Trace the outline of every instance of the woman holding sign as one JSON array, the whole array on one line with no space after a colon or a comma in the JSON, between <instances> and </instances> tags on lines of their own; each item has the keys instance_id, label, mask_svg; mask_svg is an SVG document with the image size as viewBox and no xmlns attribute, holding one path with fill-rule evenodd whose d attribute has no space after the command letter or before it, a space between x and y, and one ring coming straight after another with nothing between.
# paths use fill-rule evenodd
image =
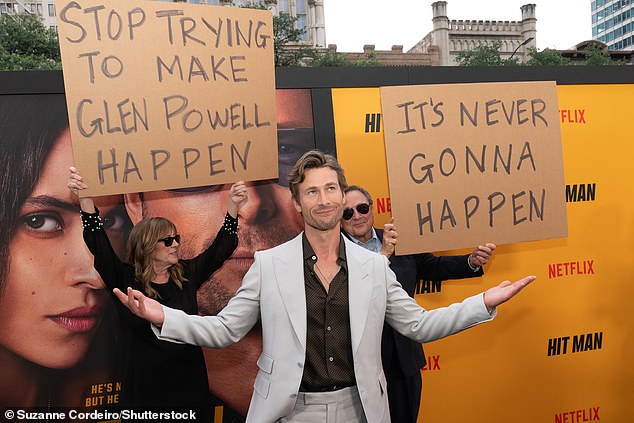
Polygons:
<instances>
[{"instance_id":1,"label":"woman holding sign","mask_svg":"<svg viewBox=\"0 0 634 423\"><path fill-rule=\"evenodd\" d=\"M188 260L178 260L178 252L181 239L173 223L166 219L158 217L143 219L132 228L127 247L127 263L120 261L114 252L104 232L103 224L91 197L84 197L79 200L86 244L95 257L95 266L109 289L118 288L125 291L129 287L136 289L166 305L194 314L198 311L196 292L200 285L210 277L234 251L238 243L237 231L239 210L247 201L246 185L241 181L230 186L228 210L223 224L210 247L195 258ZM157 339L147 322L133 315L124 306L117 304L122 327L122 377L121 410L130 410L128 415L122 412L122 419L141 418L146 411L170 414L172 420L186 418L191 421L193 411L198 421L210 421L210 398L202 349L196 346L168 343ZM87 187L77 169L71 167L68 188L76 194Z\"/></svg>"},{"instance_id":2,"label":"woman holding sign","mask_svg":"<svg viewBox=\"0 0 634 423\"><path fill-rule=\"evenodd\" d=\"M116 396L116 378L114 374L114 311L103 282L93 265L92 255L83 242L81 222L77 217L78 200L69 193L65 183L65 170L73 162L64 95L8 95L0 97L0 251L0 382L0 409L37 407L45 411L58 407L81 408L98 404L99 397ZM96 198L104 217L104 227L116 251L122 251L128 231L131 226L124 208L122 195ZM98 385L101 394L93 393Z\"/></svg>"}]
</instances>

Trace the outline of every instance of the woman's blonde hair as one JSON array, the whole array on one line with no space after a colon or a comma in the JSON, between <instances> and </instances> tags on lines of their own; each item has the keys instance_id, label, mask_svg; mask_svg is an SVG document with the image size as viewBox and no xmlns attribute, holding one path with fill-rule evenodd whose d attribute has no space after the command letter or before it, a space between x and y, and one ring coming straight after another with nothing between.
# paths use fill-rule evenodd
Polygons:
<instances>
[{"instance_id":1,"label":"woman's blonde hair","mask_svg":"<svg viewBox=\"0 0 634 423\"><path fill-rule=\"evenodd\" d=\"M176 228L174 224L167 219L159 217L143 219L134 226L130 233L127 243L127 260L134 268L135 278L142 284L144 293L151 298L160 298L159 293L152 287L151 283L155 276L152 258L154 250L158 242L162 239L171 235L176 234ZM183 275L183 268L180 262L169 268L170 279L174 281L178 287L182 289L182 284L186 280Z\"/></svg>"}]
</instances>

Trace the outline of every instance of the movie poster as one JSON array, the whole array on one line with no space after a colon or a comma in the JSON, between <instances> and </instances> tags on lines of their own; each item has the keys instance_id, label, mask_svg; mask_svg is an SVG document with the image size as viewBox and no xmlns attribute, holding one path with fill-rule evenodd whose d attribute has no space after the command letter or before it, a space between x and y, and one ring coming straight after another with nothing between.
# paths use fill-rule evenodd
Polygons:
<instances>
[{"instance_id":1,"label":"movie poster","mask_svg":"<svg viewBox=\"0 0 634 423\"><path fill-rule=\"evenodd\" d=\"M73 160L64 95L0 95L0 161L2 217L0 221L0 326L0 409L21 409L86 413L95 410L116 410L121 387L119 369L117 319L110 294L92 264L93 258L84 243L77 199L66 186ZM292 205L286 177L295 161L306 151L315 148L310 90L278 90L276 94L279 179L248 183L248 204L239 216L239 244L234 254L198 291L199 313L212 316L222 309L240 285L242 277L253 261L253 252L274 246L298 235L302 221ZM174 221L183 240L179 255L190 259L210 245L219 229L227 209L229 184L99 197L95 199L110 241L120 258L124 257L126 240L132 226L145 217L162 216ZM205 350L210 389L215 399L212 408L215 422L244 420L256 372L256 362L261 350L260 331L256 328L244 340L225 350Z\"/></svg>"}]
</instances>

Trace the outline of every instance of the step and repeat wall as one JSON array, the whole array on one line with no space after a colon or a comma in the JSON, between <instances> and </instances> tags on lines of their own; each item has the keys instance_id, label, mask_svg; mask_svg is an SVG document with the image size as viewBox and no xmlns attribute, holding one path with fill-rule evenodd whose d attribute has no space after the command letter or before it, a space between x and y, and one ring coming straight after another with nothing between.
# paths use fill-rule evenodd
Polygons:
<instances>
[{"instance_id":1,"label":"step and repeat wall","mask_svg":"<svg viewBox=\"0 0 634 423\"><path fill-rule=\"evenodd\" d=\"M428 423L457 422L531 422L568 423L589 421L630 422L634 416L634 368L627 362L634 348L634 319L630 318L629 303L634 293L634 202L630 185L634 142L631 127L634 84L558 85L557 90L563 152L568 237L499 245L484 277L460 281L420 281L415 299L426 308L442 307L503 281L533 274L539 278L510 304L501 306L495 321L425 346L428 366L423 370L423 393L419 420ZM12 77L31 86L0 82L0 287L0 408L76 409L86 411L116 407L121 386L116 345L118 333L111 297L107 294L83 242L77 202L66 187L68 168L73 162L66 104L58 73L55 87L33 86L33 74ZM355 77L372 87L330 88L342 85L338 71L279 73L276 108L279 179L251 184L248 215L242 218L240 245L234 257L198 291L200 314L216 314L238 288L256 250L272 247L294 237L302 228L301 218L292 207L286 176L299 156L314 147L338 154L349 182L366 187L375 199L375 221L380 227L391 215L380 93L380 85L408 85L402 82L385 84L371 70L355 70ZM161 215L175 221L183 240L181 256L192 257L212 242L225 214L228 185L111 195L97 198L109 237L121 257L130 228L145 216ZM262 342L257 327L246 339L225 350L205 350L211 392L215 399L215 422L242 421L250 398ZM396 222L399 232L415 231Z\"/></svg>"},{"instance_id":2,"label":"step and repeat wall","mask_svg":"<svg viewBox=\"0 0 634 423\"><path fill-rule=\"evenodd\" d=\"M566 238L498 245L492 261L485 267L485 277L458 281L420 281L415 299L426 308L440 307L477 293L506 279L515 280L534 273L538 279L510 304L502 305L494 322L424 346L428 365L423 370L423 393L419 420L427 423L454 422L545 422L566 423L590 421L627 422L634 418L634 390L631 385L634 369L627 361L634 348L634 322L629 311L634 279L634 202L630 185L634 138L628 126L633 117L630 103L634 85L561 85L557 87L564 164L568 230ZM343 88L332 90L332 97L338 158L343 165L349 182L365 187L374 197L375 221L379 227L391 216L380 93L379 88ZM398 232L418 231L418 227L400 227L396 221ZM466 253L471 250L442 252L438 254Z\"/></svg>"}]
</instances>

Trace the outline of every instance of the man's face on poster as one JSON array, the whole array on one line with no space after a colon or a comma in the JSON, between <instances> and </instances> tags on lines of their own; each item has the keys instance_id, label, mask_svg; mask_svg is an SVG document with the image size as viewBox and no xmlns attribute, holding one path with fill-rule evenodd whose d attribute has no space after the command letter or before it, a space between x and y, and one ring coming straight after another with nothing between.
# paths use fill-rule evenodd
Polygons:
<instances>
[{"instance_id":1,"label":"man's face on poster","mask_svg":"<svg viewBox=\"0 0 634 423\"><path fill-rule=\"evenodd\" d=\"M205 315L215 315L222 309L240 286L244 275L253 262L253 252L276 246L296 236L302 229L301 216L294 210L287 182L287 175L298 158L305 152L315 148L310 92L306 90L277 90L278 151L279 180L248 182L248 202L239 212L239 244L233 255L198 291L199 313ZM160 216L171 220L176 226L181 238L180 256L186 259L194 257L202 252L213 242L227 211L229 184L213 186L149 192L127 196L127 206L133 221L137 222L142 217Z\"/></svg>"}]
</instances>

